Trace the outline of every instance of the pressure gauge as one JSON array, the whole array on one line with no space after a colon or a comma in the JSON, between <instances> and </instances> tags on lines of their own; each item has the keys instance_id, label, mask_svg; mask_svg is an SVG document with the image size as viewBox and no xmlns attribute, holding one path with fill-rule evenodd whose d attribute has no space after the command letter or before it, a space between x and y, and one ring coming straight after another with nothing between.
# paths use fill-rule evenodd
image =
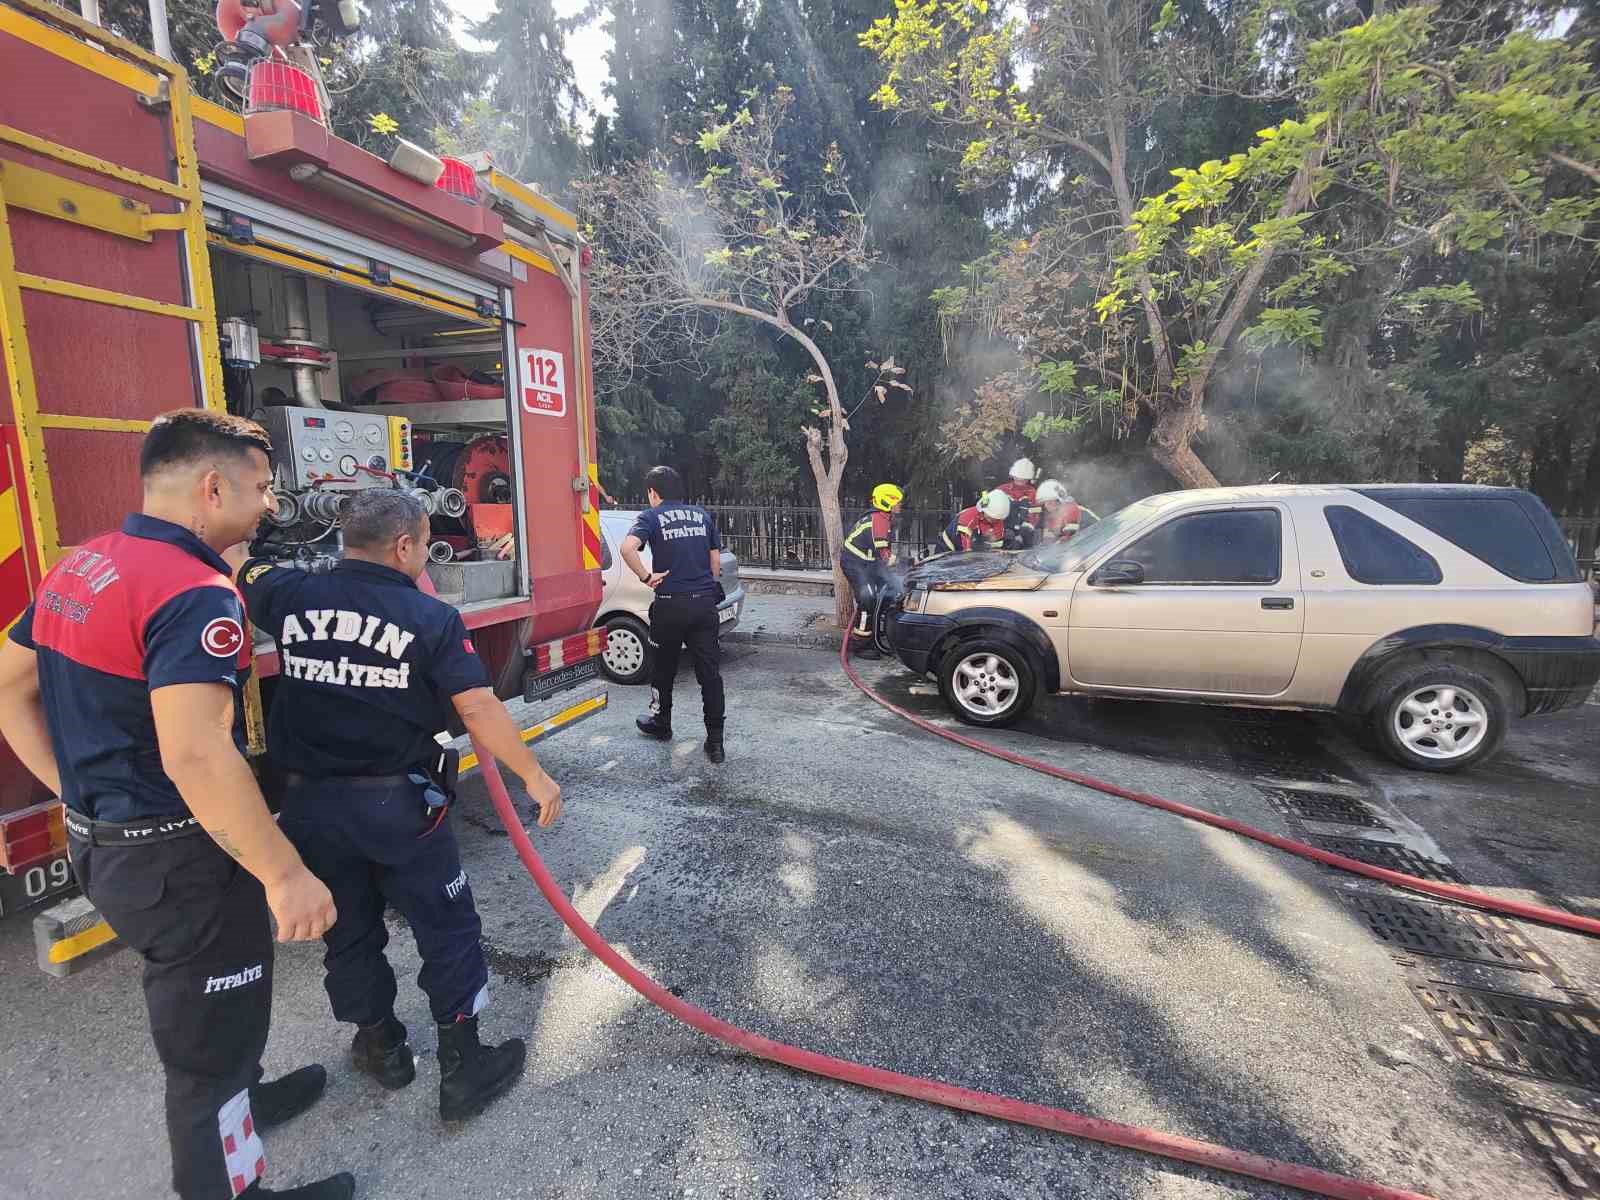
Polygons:
<instances>
[{"instance_id":1,"label":"pressure gauge","mask_svg":"<svg viewBox=\"0 0 1600 1200\"><path fill-rule=\"evenodd\" d=\"M339 441L347 443L352 442L356 433L353 424L347 420L341 420L336 425L334 431Z\"/></svg>"},{"instance_id":2,"label":"pressure gauge","mask_svg":"<svg viewBox=\"0 0 1600 1200\"><path fill-rule=\"evenodd\" d=\"M333 458L333 450L327 446L320 449L319 456L323 462L332 462Z\"/></svg>"},{"instance_id":3,"label":"pressure gauge","mask_svg":"<svg viewBox=\"0 0 1600 1200\"><path fill-rule=\"evenodd\" d=\"M364 438L368 445L375 446L379 445L384 439L384 430L377 426L368 426L364 432Z\"/></svg>"},{"instance_id":4,"label":"pressure gauge","mask_svg":"<svg viewBox=\"0 0 1600 1200\"><path fill-rule=\"evenodd\" d=\"M346 476L351 476L355 474L358 466L358 462L354 455L346 454L340 458L338 466L340 474Z\"/></svg>"},{"instance_id":5,"label":"pressure gauge","mask_svg":"<svg viewBox=\"0 0 1600 1200\"><path fill-rule=\"evenodd\" d=\"M309 462L314 462L316 459L316 448L307 446L302 452L302 456Z\"/></svg>"},{"instance_id":6,"label":"pressure gauge","mask_svg":"<svg viewBox=\"0 0 1600 1200\"><path fill-rule=\"evenodd\" d=\"M372 455L368 460L368 465L372 470L379 471L383 471L387 469L387 463L385 459L382 455Z\"/></svg>"}]
</instances>

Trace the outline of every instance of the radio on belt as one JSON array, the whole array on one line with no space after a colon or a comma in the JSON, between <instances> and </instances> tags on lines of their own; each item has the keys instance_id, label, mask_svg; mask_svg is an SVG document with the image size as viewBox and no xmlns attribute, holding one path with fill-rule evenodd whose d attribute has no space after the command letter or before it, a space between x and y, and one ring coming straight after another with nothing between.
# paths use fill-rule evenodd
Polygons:
<instances>
[{"instance_id":1,"label":"radio on belt","mask_svg":"<svg viewBox=\"0 0 1600 1200\"><path fill-rule=\"evenodd\" d=\"M262 418L275 447L272 456L278 487L287 491L302 491L316 485L324 489L359 489L387 482L379 473L412 469L411 422L405 418L288 406L266 408Z\"/></svg>"}]
</instances>

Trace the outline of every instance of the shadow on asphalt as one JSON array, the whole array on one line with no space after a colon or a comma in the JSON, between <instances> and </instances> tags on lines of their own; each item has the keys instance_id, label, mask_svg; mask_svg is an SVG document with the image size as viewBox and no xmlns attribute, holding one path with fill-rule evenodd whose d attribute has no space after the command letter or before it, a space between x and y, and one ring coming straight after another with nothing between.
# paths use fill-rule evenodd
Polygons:
<instances>
[{"instance_id":1,"label":"shadow on asphalt","mask_svg":"<svg viewBox=\"0 0 1600 1200\"><path fill-rule=\"evenodd\" d=\"M1291 1060L1213 1055L1196 1046L1194 1004L1250 1008L1237 994L1267 987L1302 997L1328 969L1317 941L1291 937L1285 897L1308 896L1306 870L1286 857L1242 861L1199 827L1164 814L1161 833L1136 832L1124 801L1074 808L1063 833L1062 783L1007 781L1004 803L978 803L956 827L905 818L932 791L948 792L960 756L927 751L915 737L885 761L874 742L853 759L819 759L809 766L821 794L855 796L852 804L810 806L774 787L775 775L729 770L675 777L669 761L640 780L643 794L678 811L670 854L648 854L628 879L629 899L607 906L596 927L644 961L665 964L663 984L710 1011L809 1049L1114 1119L1138 1121L1154 1107L1167 1128L1307 1165L1361 1175L1335 1109L1286 1102L1282 1086L1339 1092L1343 1044L1308 1068L1304 1033L1290 1039ZM1143 1195L1154 1172L1221 1181L1209 1172L1076 1142L1068 1154L1057 1137L885 1097L850 1106L808 1083L794 1089L793 1121L765 1109L752 1083L750 1108L723 1114L762 1157L803 1161L825 1194L865 1152L900 1158L909 1136L918 1161L933 1166L963 1142L988 1180L1043 1186L1047 1194L1079 1195L1090 1173L1096 1196ZM1250 785L1290 779L1396 802L1482 787L1400 772L1353 741L1350 730L1332 717L1145 702L1044 698L1012 734L1222 772ZM799 739L812 723L839 723L841 672L823 656L801 655L796 671L761 683L781 692L783 721ZM1460 1135L1494 1145L1512 1140L1497 1102L1520 1099L1505 1082L1461 1066L1439 1103ZM493 954L497 969L535 992L529 1002L541 1009L553 974L582 957ZM942 700L903 671L881 670L874 681L891 700L925 717L949 721ZM1479 853L1462 868L1473 885L1534 887L1520 859ZM1367 1130L1366 1147L1392 1139L1402 1162L1426 1156L1427 1137L1396 1112L1391 1139ZM1300 1194L1229 1177L1230 1194L1272 1198ZM761 651L740 646L724 656L732 684ZM679 710L698 717L698 689L680 675ZM1407 809L1455 857L1452 832ZM617 1054L637 1047L625 1025L608 1031ZM1217 948L1208 970L1194 975L1194 945ZM594 847L608 861L628 850L622 835ZM1514 758L1496 788L1535 766ZM1390 1183L1429 1184L1416 1168ZM1372 987L1403 989L1400 970ZM869 1114L888 1108L903 1114L888 1125ZM1238 1029L1241 1045L1255 1045L1261 1030ZM831 1123L837 1137L804 1136ZM1163 979L1162 963L1190 975Z\"/></svg>"},{"instance_id":2,"label":"shadow on asphalt","mask_svg":"<svg viewBox=\"0 0 1600 1200\"><path fill-rule=\"evenodd\" d=\"M763 1034L824 1052L1115 1119L1135 1120L1153 1097L1168 1128L1300 1163L1359 1174L1334 1135L1336 1121L1302 1129L1253 1079L1196 1050L1194 1028L1172 1018L1185 984L1150 977L1149 966L1195 942L1218 946L1219 959L1204 987L1226 1009L1233 988L1258 988L1264 979L1300 992L1321 970L1304 941L1286 941L1280 868L1259 879L1240 872L1197 827L1170 817L1158 840L1118 837L1124 816L1112 805L1092 809L1084 836L1060 836L1059 783L1009 786L1004 804L980 804L960 827L917 827L902 815L950 782L948 756L888 763L864 748L860 760L817 761L812 768L825 793L856 796L858 804L814 809L794 802L766 778L724 771L700 776L678 791L644 779L655 799L682 809L670 855L649 854L628 879L637 897L604 911L599 932L651 963L696 964L697 975L662 980L707 1010L738 1021L753 995L769 997L754 1023ZM1350 769L1320 745L1319 722L1298 716L1223 714L1181 706L1053 700L1042 705L1021 732L1159 758L1180 751L1222 768L1350 781ZM1041 1181L1050 1194L1077 1195L1090 1161L1097 1195L1140 1195L1153 1171L1217 1179L1210 1172L1087 1145L1063 1155L1059 1138L1039 1131L1010 1129L987 1139L979 1161L992 1180ZM819 1184L883 1135L869 1123L842 1128L834 1148L793 1135L789 1123L755 1111L744 1114L743 1133L764 1156L807 1155ZM837 694L815 677L839 671L818 655L812 668L782 680L784 713L799 735L813 721L837 720ZM910 1125L920 1158L948 1153L938 1130L993 1131L985 1119L940 1112ZM904 676L889 679L891 699L932 716L942 711L940 700L909 694ZM1179 889L1140 886L1154 876L1204 876L1205 904ZM515 963L503 957L499 965L537 989L558 961ZM807 1089L799 1106L824 1124L837 1106ZM1298 1193L1230 1180L1245 1196L1274 1197ZM679 707L688 715L699 699L692 682L679 680ZM1123 1092L1135 1100L1129 1109L1108 1108L1107 1098ZM1126 946L1143 962L1134 973L1121 969ZM885 1097L873 1103L926 1113L911 1102ZM620 843L599 848L603 857L623 853Z\"/></svg>"}]
</instances>

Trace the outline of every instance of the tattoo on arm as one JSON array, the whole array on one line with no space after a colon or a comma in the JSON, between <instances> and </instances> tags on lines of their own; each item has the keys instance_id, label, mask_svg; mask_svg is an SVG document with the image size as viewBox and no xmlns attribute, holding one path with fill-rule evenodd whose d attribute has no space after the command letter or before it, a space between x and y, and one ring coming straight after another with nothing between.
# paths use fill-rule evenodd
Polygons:
<instances>
[{"instance_id":1,"label":"tattoo on arm","mask_svg":"<svg viewBox=\"0 0 1600 1200\"><path fill-rule=\"evenodd\" d=\"M209 834L219 847L236 860L242 860L243 855L225 831L213 830Z\"/></svg>"}]
</instances>

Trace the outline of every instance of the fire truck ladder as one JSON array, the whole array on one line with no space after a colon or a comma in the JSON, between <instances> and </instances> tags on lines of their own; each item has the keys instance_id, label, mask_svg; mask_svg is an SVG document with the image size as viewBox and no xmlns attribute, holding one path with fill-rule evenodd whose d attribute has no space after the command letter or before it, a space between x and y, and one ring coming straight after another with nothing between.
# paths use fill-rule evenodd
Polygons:
<instances>
[{"instance_id":1,"label":"fire truck ladder","mask_svg":"<svg viewBox=\"0 0 1600 1200\"><path fill-rule=\"evenodd\" d=\"M0 161L0 333L22 455L22 469L38 563L45 570L62 555L44 438L46 428L134 432L148 428L147 421L41 412L27 333L23 292L39 292L188 321L195 329L202 406L222 410L224 389L192 114L192 92L184 68L42 0L7 0L0 7L0 29L50 49L80 66L134 88L140 104L155 112L166 111L170 124L174 179L160 178L6 125L0 125L0 143L172 199L179 211L164 214L119 193L9 161ZM186 304L175 304L17 270L8 217L13 207L146 243L157 235L173 233L182 241ZM27 12L33 20L19 17L7 7ZM140 87L153 76L153 91Z\"/></svg>"},{"instance_id":2,"label":"fire truck ladder","mask_svg":"<svg viewBox=\"0 0 1600 1200\"><path fill-rule=\"evenodd\" d=\"M171 177L161 177L0 122L0 149L14 148L34 162L44 159L67 168L65 175L0 156L0 344L9 388L14 429L6 433L7 476L20 490L16 552L28 560L28 591L64 553L46 442L47 430L70 430L136 434L149 428L149 420L42 410L28 331L25 294L38 293L182 321L189 325L198 406L221 411L225 406L222 360L213 293L189 80L183 67L43 0L0 0L0 32L128 89L139 106L168 122ZM175 236L182 281L182 303L104 288L18 269L11 215L23 211L141 243ZM52 801L7 814L0 822L0 870L14 870L59 850L64 838L59 804ZM107 939L108 932L87 912L75 922L87 926L51 946L49 970ZM259 754L263 744L259 691L252 677L246 698L246 720L251 750ZM14 622L29 597L5 598L0 631ZM170 201L164 213L127 193L132 189ZM86 172L107 186L82 181ZM0 536L0 553L13 540Z\"/></svg>"}]
</instances>

